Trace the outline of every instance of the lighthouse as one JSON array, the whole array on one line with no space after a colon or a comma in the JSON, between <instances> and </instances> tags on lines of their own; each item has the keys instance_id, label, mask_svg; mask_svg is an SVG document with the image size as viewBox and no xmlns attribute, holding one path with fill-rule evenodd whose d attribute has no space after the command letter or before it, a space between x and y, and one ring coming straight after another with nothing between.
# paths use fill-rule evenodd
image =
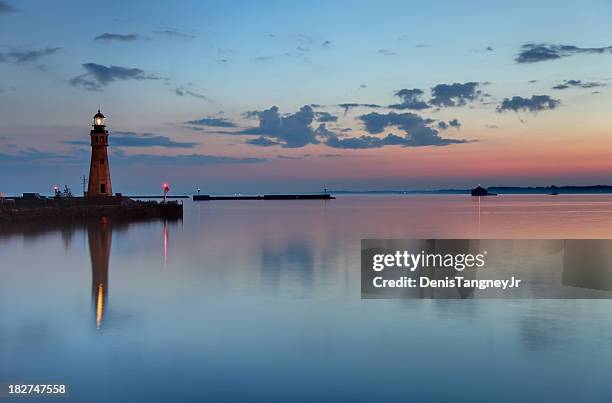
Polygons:
<instances>
[{"instance_id":1,"label":"lighthouse","mask_svg":"<svg viewBox=\"0 0 612 403\"><path fill-rule=\"evenodd\" d=\"M104 121L105 117L99 110L94 116L94 121L93 128L90 132L92 153L91 151L91 159L89 175L88 189L86 197L105 197L112 196L112 189L109 164L107 151L108 143L108 133Z\"/></svg>"}]
</instances>

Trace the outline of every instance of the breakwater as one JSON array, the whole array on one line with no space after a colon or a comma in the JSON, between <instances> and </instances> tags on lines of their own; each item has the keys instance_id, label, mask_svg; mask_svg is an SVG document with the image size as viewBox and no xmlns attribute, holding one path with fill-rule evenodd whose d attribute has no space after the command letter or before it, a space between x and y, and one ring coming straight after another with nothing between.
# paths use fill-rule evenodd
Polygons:
<instances>
[{"instance_id":1,"label":"breakwater","mask_svg":"<svg viewBox=\"0 0 612 403\"><path fill-rule=\"evenodd\" d=\"M193 201L203 201L226 200L330 200L336 198L328 194L276 194L274 195L256 195L250 196L246 195L224 196L198 195L193 196Z\"/></svg>"},{"instance_id":2,"label":"breakwater","mask_svg":"<svg viewBox=\"0 0 612 403\"><path fill-rule=\"evenodd\" d=\"M165 204L152 201L136 201L126 197L116 196L100 198L68 198L64 199L38 198L29 199L23 198L4 200L0 205L0 223L35 221L55 222L64 221L75 221L99 218L141 220L156 218L166 218L177 219L183 217L183 207L181 203L171 202Z\"/></svg>"}]
</instances>

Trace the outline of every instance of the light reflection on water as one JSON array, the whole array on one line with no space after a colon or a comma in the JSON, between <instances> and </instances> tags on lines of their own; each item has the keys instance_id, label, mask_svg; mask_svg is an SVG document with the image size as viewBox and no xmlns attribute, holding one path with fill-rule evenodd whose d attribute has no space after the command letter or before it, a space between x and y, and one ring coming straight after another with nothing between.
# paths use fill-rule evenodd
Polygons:
<instances>
[{"instance_id":1,"label":"light reflection on water","mask_svg":"<svg viewBox=\"0 0 612 403\"><path fill-rule=\"evenodd\" d=\"M332 201L254 201L187 203L183 222L96 223L52 228L36 225L0 229L0 382L62 382L71 385L69 400L84 401L351 401L602 401L612 392L608 379L612 364L612 302L605 300L428 301L418 300L360 300L360 238L469 237L498 238L611 238L612 196L501 196L482 200L479 215L477 201L467 196L344 196Z\"/></svg>"}]
</instances>

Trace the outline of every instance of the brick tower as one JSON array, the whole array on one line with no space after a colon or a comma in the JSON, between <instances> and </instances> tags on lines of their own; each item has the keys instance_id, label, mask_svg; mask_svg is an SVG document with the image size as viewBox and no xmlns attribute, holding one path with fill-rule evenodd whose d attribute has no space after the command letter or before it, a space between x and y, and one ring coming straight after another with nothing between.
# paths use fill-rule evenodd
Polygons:
<instances>
[{"instance_id":1,"label":"brick tower","mask_svg":"<svg viewBox=\"0 0 612 403\"><path fill-rule=\"evenodd\" d=\"M98 109L98 113L94 117L94 121L93 130L90 131L92 151L89 176L88 189L86 197L103 197L112 196L112 189L109 164L107 151L108 143L108 132L105 128L104 122L105 116Z\"/></svg>"}]
</instances>

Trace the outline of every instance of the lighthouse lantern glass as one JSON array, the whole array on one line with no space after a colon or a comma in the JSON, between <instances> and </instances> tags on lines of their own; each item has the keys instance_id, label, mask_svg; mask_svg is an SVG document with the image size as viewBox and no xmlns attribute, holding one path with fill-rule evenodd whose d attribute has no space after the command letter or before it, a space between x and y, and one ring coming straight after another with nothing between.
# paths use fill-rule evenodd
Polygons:
<instances>
[{"instance_id":1,"label":"lighthouse lantern glass","mask_svg":"<svg viewBox=\"0 0 612 403\"><path fill-rule=\"evenodd\" d=\"M100 126L104 124L104 119L101 117L97 117L93 120L95 120L95 125L96 125Z\"/></svg>"}]
</instances>

